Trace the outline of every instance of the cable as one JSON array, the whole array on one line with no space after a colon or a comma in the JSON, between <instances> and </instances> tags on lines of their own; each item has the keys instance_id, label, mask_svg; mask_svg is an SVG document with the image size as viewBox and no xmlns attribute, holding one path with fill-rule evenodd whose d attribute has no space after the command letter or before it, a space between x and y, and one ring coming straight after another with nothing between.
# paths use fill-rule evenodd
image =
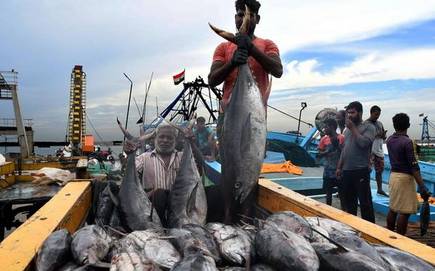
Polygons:
<instances>
[{"instance_id":1,"label":"cable","mask_svg":"<svg viewBox=\"0 0 435 271\"><path fill-rule=\"evenodd\" d=\"M94 126L91 120L90 119L88 114L86 114L87 119L89 122L89 123L97 136L102 143L103 145L108 146L110 145L106 144L104 140L97 131Z\"/></svg>"},{"instance_id":2,"label":"cable","mask_svg":"<svg viewBox=\"0 0 435 271\"><path fill-rule=\"evenodd\" d=\"M279 112L280 113L284 114L284 115L299 121L299 119L285 112L274 107L270 105L266 105L269 107ZM305 124L311 127L312 127L314 126L310 123L306 122L302 120L300 120L300 122Z\"/></svg>"}]
</instances>

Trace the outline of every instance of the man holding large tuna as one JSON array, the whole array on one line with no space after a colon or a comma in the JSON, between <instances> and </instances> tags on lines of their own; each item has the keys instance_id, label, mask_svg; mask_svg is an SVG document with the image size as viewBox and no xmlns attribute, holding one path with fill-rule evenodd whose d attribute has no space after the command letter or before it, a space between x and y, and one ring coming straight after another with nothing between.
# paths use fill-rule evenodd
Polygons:
<instances>
[{"instance_id":1,"label":"man holding large tuna","mask_svg":"<svg viewBox=\"0 0 435 271\"><path fill-rule=\"evenodd\" d=\"M256 186L265 152L266 130L266 106L270 91L270 85L269 74L275 77L282 77L282 66L277 46L271 40L259 38L254 35L255 29L260 20L258 12L261 4L255 0L238 0L234 3L236 8L235 23L239 33L235 35L210 25L215 32L229 41L220 44L216 49L213 57L213 61L208 79L211 87L217 86L223 82L223 97L221 103L221 113L218 120L217 132L219 141L219 149L222 166L222 178L221 182L225 206L225 222L230 223L239 218L238 213L251 217L255 200Z\"/></svg>"}]
</instances>

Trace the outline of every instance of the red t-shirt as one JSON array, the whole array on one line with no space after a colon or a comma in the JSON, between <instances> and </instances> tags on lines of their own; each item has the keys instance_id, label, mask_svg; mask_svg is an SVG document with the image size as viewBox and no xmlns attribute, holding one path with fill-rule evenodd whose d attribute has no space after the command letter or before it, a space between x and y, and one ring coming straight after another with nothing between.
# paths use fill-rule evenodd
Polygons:
<instances>
[{"instance_id":1,"label":"red t-shirt","mask_svg":"<svg viewBox=\"0 0 435 271\"><path fill-rule=\"evenodd\" d=\"M269 79L268 75L263 68L253 57L248 57L248 64L251 70L253 76L256 81L260 91L262 95L264 104L266 105L270 93L268 93ZM234 43L228 42L224 42L219 44L214 53L213 58L213 62L220 61L225 63L230 62L232 58L235 51L238 47ZM279 56L279 50L273 41L266 39L255 37L252 42L257 49L258 49L267 55L275 55ZM223 105L226 106L230 99L232 90L235 83L237 76L238 70L236 67L229 75L224 82L223 89Z\"/></svg>"},{"instance_id":2,"label":"red t-shirt","mask_svg":"<svg viewBox=\"0 0 435 271\"><path fill-rule=\"evenodd\" d=\"M329 136L328 135L324 135L320 140L318 147L318 149L322 151L325 150L326 146L331 144L331 140ZM341 134L337 134L337 137L340 145L344 144L344 136Z\"/></svg>"}]
</instances>

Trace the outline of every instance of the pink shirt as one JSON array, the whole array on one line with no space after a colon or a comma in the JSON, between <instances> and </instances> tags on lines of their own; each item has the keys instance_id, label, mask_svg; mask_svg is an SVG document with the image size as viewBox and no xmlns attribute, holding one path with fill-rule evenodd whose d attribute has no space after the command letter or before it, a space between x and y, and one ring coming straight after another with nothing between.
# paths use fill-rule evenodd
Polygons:
<instances>
[{"instance_id":1,"label":"pink shirt","mask_svg":"<svg viewBox=\"0 0 435 271\"><path fill-rule=\"evenodd\" d=\"M248 64L255 79L262 95L264 104L266 105L270 93L268 93L269 79L268 75L263 68L253 57L248 57ZM234 53L238 46L230 42L223 42L216 47L213 57L213 62L220 61L225 63L230 62L232 58ZM258 49L267 55L275 55L279 56L279 50L273 41L266 39L255 37L252 42L257 49ZM223 89L223 105L226 106L230 99L232 90L235 83L237 76L238 70L236 67L227 77L224 82Z\"/></svg>"},{"instance_id":2,"label":"pink shirt","mask_svg":"<svg viewBox=\"0 0 435 271\"><path fill-rule=\"evenodd\" d=\"M158 188L162 189L171 190L173 184L175 180L177 172L179 168L182 155L182 152L174 151L171 156L169 165L167 167L164 161L159 154L157 154L155 150L151 152L146 152L136 157L136 168L138 172L142 173L142 183L145 190L148 191L154 188Z\"/></svg>"}]
</instances>

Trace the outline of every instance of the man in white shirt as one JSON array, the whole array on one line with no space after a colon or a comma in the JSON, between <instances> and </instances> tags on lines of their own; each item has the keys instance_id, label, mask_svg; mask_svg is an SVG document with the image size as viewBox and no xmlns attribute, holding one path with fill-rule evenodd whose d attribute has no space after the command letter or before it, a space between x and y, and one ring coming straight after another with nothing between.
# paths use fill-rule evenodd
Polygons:
<instances>
[{"instance_id":1,"label":"man in white shirt","mask_svg":"<svg viewBox=\"0 0 435 271\"><path fill-rule=\"evenodd\" d=\"M165 224L169 192L174 182L181 162L182 152L177 151L175 148L178 131L173 127L169 125L161 125L156 129L155 142L155 149L152 151L144 153L136 157L136 168L141 177L143 187L153 204L163 224ZM127 148L132 148L135 146L128 146L129 144L127 140Z\"/></svg>"},{"instance_id":2,"label":"man in white shirt","mask_svg":"<svg viewBox=\"0 0 435 271\"><path fill-rule=\"evenodd\" d=\"M375 138L372 145L371 157L370 158L371 166L375 171L376 175L377 189L377 193L388 197L387 193L382 189L382 173L384 169L384 159L383 144L386 137L386 130L384 130L383 124L378 120L381 114L381 110L379 106L375 105L370 108L370 117L366 120L375 126L376 130Z\"/></svg>"}]
</instances>

